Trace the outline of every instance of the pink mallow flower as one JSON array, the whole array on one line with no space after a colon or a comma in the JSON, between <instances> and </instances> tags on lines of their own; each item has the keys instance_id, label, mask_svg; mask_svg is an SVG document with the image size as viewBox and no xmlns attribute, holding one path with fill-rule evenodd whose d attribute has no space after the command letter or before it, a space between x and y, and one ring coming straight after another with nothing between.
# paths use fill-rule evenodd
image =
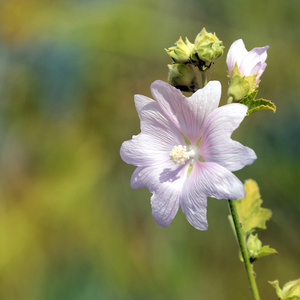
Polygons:
<instances>
[{"instance_id":1,"label":"pink mallow flower","mask_svg":"<svg viewBox=\"0 0 300 300\"><path fill-rule=\"evenodd\" d=\"M242 76L249 76L258 74L256 78L256 84L258 85L260 78L265 70L267 65L265 61L266 61L267 57L267 50L269 46L255 48L248 52L242 39L234 41L228 51L226 62L228 67L229 75L230 75L235 66L235 63L237 63L238 68Z\"/></svg>"},{"instance_id":2,"label":"pink mallow flower","mask_svg":"<svg viewBox=\"0 0 300 300\"><path fill-rule=\"evenodd\" d=\"M213 197L219 199L239 199L245 196L243 184L232 172L252 163L256 158L254 151L231 139L231 134L239 125L246 115L247 107L242 104L230 104L218 108L221 94L221 84L217 81L212 81L189 97L185 97L179 90L162 81L155 81L151 87L152 94L156 101L142 95L135 95L135 105L141 121L141 133L122 144L120 152L122 158L126 163L138 166L131 177L131 185L132 189L147 187L152 194L151 198L152 214L157 223L164 227L168 226L174 218L180 206L191 225L200 230L206 230L208 225L206 215L207 197Z\"/></svg>"}]
</instances>

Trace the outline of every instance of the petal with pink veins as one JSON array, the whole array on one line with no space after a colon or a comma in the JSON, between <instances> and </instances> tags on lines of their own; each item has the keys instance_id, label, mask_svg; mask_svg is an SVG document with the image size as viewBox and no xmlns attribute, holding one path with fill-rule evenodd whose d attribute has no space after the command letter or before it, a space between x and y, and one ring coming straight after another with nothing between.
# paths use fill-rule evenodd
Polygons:
<instances>
[{"instance_id":1,"label":"petal with pink veins","mask_svg":"<svg viewBox=\"0 0 300 300\"><path fill-rule=\"evenodd\" d=\"M182 166L176 165L173 163L170 164L166 163L161 166L143 167L138 167L133 174L131 180L131 184L132 188L138 188L147 187L152 194L151 200L152 212L153 217L159 225L165 227L169 225L174 218L180 205L179 199L181 190L185 180L188 167L188 165Z\"/></svg>"},{"instance_id":2,"label":"petal with pink veins","mask_svg":"<svg viewBox=\"0 0 300 300\"><path fill-rule=\"evenodd\" d=\"M148 100L138 95L135 96L135 101L141 123L141 133L149 135L153 137L153 143L163 143L167 148L172 147L170 152L175 145L181 145L185 144L184 139L182 135L163 114L158 103L153 100L141 107L141 102L145 102Z\"/></svg>"},{"instance_id":3,"label":"petal with pink veins","mask_svg":"<svg viewBox=\"0 0 300 300\"><path fill-rule=\"evenodd\" d=\"M228 104L217 109L212 112L205 121L203 128L203 135L199 151L200 155L204 160L206 162L214 162L226 168L231 171L236 171L241 169L245 166L253 163L257 158L253 150L231 139L232 132L238 127L245 116L247 111L247 106L240 104Z\"/></svg>"},{"instance_id":4,"label":"petal with pink veins","mask_svg":"<svg viewBox=\"0 0 300 300\"><path fill-rule=\"evenodd\" d=\"M120 152L121 157L126 163L138 166L148 166L162 163L170 159L169 155L175 145L186 145L183 137L180 133L170 122L162 113L157 102L143 96L136 96L135 100L137 109L141 120L141 128L142 132L136 136L133 136L132 139L123 143Z\"/></svg>"},{"instance_id":5,"label":"petal with pink veins","mask_svg":"<svg viewBox=\"0 0 300 300\"><path fill-rule=\"evenodd\" d=\"M156 81L152 84L151 89L153 96L157 101L165 116L172 122L175 127L187 137L192 144L196 144L202 134L202 126L204 121L208 114L218 107L221 95L221 84L217 81L211 81L202 89L197 90L191 97L185 97L179 90L164 82L160 81Z\"/></svg>"},{"instance_id":6,"label":"petal with pink veins","mask_svg":"<svg viewBox=\"0 0 300 300\"><path fill-rule=\"evenodd\" d=\"M189 175L186 180L181 193L180 202L182 209L187 219L191 225L198 229L203 230L207 229L206 209L207 203L207 197L213 197L219 199L229 199L234 200L242 198L245 196L245 192L244 187L241 181L227 169L213 162L202 162L196 161Z\"/></svg>"},{"instance_id":7,"label":"petal with pink veins","mask_svg":"<svg viewBox=\"0 0 300 300\"><path fill-rule=\"evenodd\" d=\"M178 165L174 164L171 160L168 161L163 163L159 165L140 167L136 168L131 178L131 187L134 189L147 187L151 193L154 191L159 189L160 185L169 182L179 182L180 178L185 175L185 171L186 165Z\"/></svg>"},{"instance_id":8,"label":"petal with pink veins","mask_svg":"<svg viewBox=\"0 0 300 300\"><path fill-rule=\"evenodd\" d=\"M245 76L250 76L258 74L256 78L256 83L258 84L261 76L266 68L267 51L270 46L261 47L257 47L248 52L242 39L239 39L232 43L231 47L229 49L226 60L227 65L229 74L231 77L231 73L234 68L236 63L240 72L242 77Z\"/></svg>"},{"instance_id":9,"label":"petal with pink veins","mask_svg":"<svg viewBox=\"0 0 300 300\"><path fill-rule=\"evenodd\" d=\"M270 46L264 46L266 47L261 47L255 48L248 52L244 57L240 63L239 65L239 69L242 75L246 76L258 74L261 76L267 65L265 62L267 58L267 50Z\"/></svg>"}]
</instances>

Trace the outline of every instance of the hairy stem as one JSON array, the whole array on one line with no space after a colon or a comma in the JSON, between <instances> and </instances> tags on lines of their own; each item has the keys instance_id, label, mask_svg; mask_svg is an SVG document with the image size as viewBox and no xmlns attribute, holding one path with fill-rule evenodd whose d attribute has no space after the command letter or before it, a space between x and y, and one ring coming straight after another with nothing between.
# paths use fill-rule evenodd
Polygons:
<instances>
[{"instance_id":1,"label":"hairy stem","mask_svg":"<svg viewBox=\"0 0 300 300\"><path fill-rule=\"evenodd\" d=\"M250 284L250 286L253 296L254 300L260 300L260 298L256 283L256 282L253 271L253 267L251 263L250 262L247 248L246 243L242 230L240 223L236 206L235 202L232 200L228 200L231 214L233 219L234 226L236 233L239 245L242 255L244 263L247 273Z\"/></svg>"}]
</instances>

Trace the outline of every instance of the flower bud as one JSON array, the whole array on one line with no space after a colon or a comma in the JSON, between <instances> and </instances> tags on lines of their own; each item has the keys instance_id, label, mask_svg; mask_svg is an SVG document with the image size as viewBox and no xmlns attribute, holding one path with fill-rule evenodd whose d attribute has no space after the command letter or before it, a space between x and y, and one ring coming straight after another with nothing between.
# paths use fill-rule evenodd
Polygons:
<instances>
[{"instance_id":1,"label":"flower bud","mask_svg":"<svg viewBox=\"0 0 300 300\"><path fill-rule=\"evenodd\" d=\"M174 61L174 62L182 64L187 63L190 61L190 55L192 50L194 46L194 44L190 43L188 39L186 37L186 42L185 44L181 37L180 38L175 44L177 46L173 46L167 49L165 49L166 51L171 57Z\"/></svg>"},{"instance_id":2,"label":"flower bud","mask_svg":"<svg viewBox=\"0 0 300 300\"><path fill-rule=\"evenodd\" d=\"M279 287L279 283L278 280L268 282L276 289L276 293L280 300L290 300L295 299L295 300L300 298L300 279L296 279L298 280L289 281L291 282L286 283L282 289Z\"/></svg>"},{"instance_id":3,"label":"flower bud","mask_svg":"<svg viewBox=\"0 0 300 300\"><path fill-rule=\"evenodd\" d=\"M233 97L233 101L240 101L254 91L258 86L261 77L267 65L265 62L267 58L267 50L270 46L255 48L248 52L246 48L242 39L239 39L232 44L228 52L226 62L227 63L230 80L230 84L228 93L229 97Z\"/></svg>"},{"instance_id":4,"label":"flower bud","mask_svg":"<svg viewBox=\"0 0 300 300\"><path fill-rule=\"evenodd\" d=\"M194 91L194 90L199 88L198 85L196 75L194 71L193 66L189 65L181 64L170 64L168 65L169 71L168 80L171 85L183 91Z\"/></svg>"},{"instance_id":5,"label":"flower bud","mask_svg":"<svg viewBox=\"0 0 300 300\"><path fill-rule=\"evenodd\" d=\"M250 258L252 259L256 259L262 246L262 242L258 239L257 234L255 236L251 234L250 234L247 240L247 246Z\"/></svg>"},{"instance_id":6,"label":"flower bud","mask_svg":"<svg viewBox=\"0 0 300 300\"><path fill-rule=\"evenodd\" d=\"M219 40L215 34L209 33L207 32L205 28L203 28L199 34L197 36L195 40L195 46L193 50L191 55L191 59L194 61L202 61L205 63L204 66L209 67L212 62L213 62L223 54L223 51L224 47L222 43L223 42Z\"/></svg>"}]
</instances>

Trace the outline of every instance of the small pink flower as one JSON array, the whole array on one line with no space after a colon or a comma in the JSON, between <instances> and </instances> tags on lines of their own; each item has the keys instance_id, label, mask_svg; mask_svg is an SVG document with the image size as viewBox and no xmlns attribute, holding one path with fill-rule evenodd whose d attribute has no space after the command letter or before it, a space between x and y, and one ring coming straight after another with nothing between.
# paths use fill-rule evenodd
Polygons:
<instances>
[{"instance_id":1,"label":"small pink flower","mask_svg":"<svg viewBox=\"0 0 300 300\"><path fill-rule=\"evenodd\" d=\"M231 75L231 72L235 66L235 63L237 63L240 72L242 76L249 76L253 75L258 74L256 78L256 84L258 84L261 76L266 68L267 50L270 46L255 48L248 52L246 48L242 39L239 39L232 44L228 52L226 62L228 67L229 75Z\"/></svg>"},{"instance_id":2,"label":"small pink flower","mask_svg":"<svg viewBox=\"0 0 300 300\"><path fill-rule=\"evenodd\" d=\"M239 125L246 115L247 107L242 104L230 104L218 108L221 94L221 84L217 81L211 81L204 88L199 90L190 97L186 97L177 89L162 81L155 81L151 87L152 94L156 101L141 95L135 95L135 103L141 122L141 133L122 144L120 153L123 160L127 163L137 166L131 178L131 185L133 189L147 187L152 194L151 198L152 214L157 223L161 226L168 226L175 216L180 206L191 225L198 229L207 230L206 208L207 204L207 197L213 197L219 199L238 199L245 196L243 184L232 172L252 163L256 158L254 151L231 139L231 134Z\"/></svg>"}]
</instances>

